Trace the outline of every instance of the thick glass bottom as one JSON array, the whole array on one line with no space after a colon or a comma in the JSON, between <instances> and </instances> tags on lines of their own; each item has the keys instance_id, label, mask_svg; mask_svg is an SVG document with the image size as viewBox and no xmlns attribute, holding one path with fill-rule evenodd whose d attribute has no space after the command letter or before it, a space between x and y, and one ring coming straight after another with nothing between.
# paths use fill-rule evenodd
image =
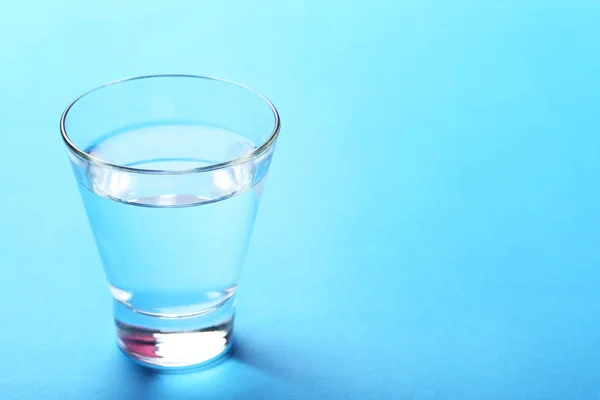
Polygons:
<instances>
[{"instance_id":1,"label":"thick glass bottom","mask_svg":"<svg viewBox=\"0 0 600 400\"><path fill-rule=\"evenodd\" d=\"M118 345L124 353L140 364L148 367L167 370L187 369L191 367L199 367L210 364L226 354L232 343L234 298L215 310L192 318L167 319L145 315L141 315L119 302L115 302L115 320Z\"/></svg>"}]
</instances>

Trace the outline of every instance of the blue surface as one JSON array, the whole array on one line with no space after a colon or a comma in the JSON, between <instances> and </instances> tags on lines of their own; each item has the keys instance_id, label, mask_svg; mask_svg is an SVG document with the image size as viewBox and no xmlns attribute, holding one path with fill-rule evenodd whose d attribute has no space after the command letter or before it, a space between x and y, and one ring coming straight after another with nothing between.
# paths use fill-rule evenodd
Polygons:
<instances>
[{"instance_id":1,"label":"blue surface","mask_svg":"<svg viewBox=\"0 0 600 400\"><path fill-rule=\"evenodd\" d=\"M599 208L600 4L594 1L455 1L413 0L393 2L278 1L228 2L103 1L90 5L75 0L48 2L10 2L0 11L0 111L1 119L0 275L2 310L0 385L3 399L227 398L562 399L594 399L600 394ZM70 100L87 89L122 76L177 72L220 76L243 82L265 93L280 109L283 127L247 260L238 302L237 345L232 358L212 369L188 375L153 375L132 365L115 350L109 294L58 130L59 115Z\"/></svg>"}]
</instances>

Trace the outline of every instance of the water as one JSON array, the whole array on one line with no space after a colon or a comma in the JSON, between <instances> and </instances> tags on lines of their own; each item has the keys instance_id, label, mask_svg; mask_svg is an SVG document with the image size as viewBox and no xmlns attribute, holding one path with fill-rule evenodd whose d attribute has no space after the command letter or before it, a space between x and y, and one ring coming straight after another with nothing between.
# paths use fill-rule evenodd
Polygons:
<instances>
[{"instance_id":1,"label":"water","mask_svg":"<svg viewBox=\"0 0 600 400\"><path fill-rule=\"evenodd\" d=\"M189 198L182 195L168 195L144 200L144 206L114 201L83 188L82 195L113 296L119 301L140 313L168 318L188 317L205 312L232 296L235 290L257 207L257 195L253 189L221 201L187 207L176 207L180 204L189 204Z\"/></svg>"},{"instance_id":2,"label":"water","mask_svg":"<svg viewBox=\"0 0 600 400\"><path fill-rule=\"evenodd\" d=\"M80 181L80 190L115 303L115 316L122 347L141 361L163 365L188 365L214 357L229 344L235 293L258 205L260 186L256 180L256 166L248 166L194 175L158 176L146 174L132 174L112 169L88 167L85 182ZM255 146L239 135L215 127L153 126L108 136L86 149L89 154L102 160L143 169L186 169L213 164L243 155ZM189 348L190 341L204 343L195 353ZM181 343L188 343L187 350L181 348ZM174 334L173 340L164 339Z\"/></svg>"}]
</instances>

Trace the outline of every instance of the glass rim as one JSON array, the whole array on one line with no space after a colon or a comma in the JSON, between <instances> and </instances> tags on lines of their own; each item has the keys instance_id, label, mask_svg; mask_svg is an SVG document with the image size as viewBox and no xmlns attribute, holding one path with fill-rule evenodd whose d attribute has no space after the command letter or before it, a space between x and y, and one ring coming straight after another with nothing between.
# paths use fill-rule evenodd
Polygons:
<instances>
[{"instance_id":1,"label":"glass rim","mask_svg":"<svg viewBox=\"0 0 600 400\"><path fill-rule=\"evenodd\" d=\"M112 81L96 87L87 91L82 94L69 104L62 114L60 121L60 128L62 137L69 150L73 151L77 156L93 164L108 168L112 168L128 172L143 174L168 175L178 175L199 173L218 170L243 164L259 156L273 145L278 136L280 129L280 119L278 111L271 101L265 96L259 92L243 84L233 81L225 79L207 76L188 74L156 74L131 77ZM154 78L182 78L201 79L233 85L251 92L256 95L266 103L272 111L274 118L274 126L270 135L262 144L251 151L233 159L205 166L187 169L174 170L162 169L146 169L131 167L109 162L93 156L88 153L77 146L71 140L69 136L65 125L67 116L72 107L85 97L90 94L104 88L126 82Z\"/></svg>"}]
</instances>

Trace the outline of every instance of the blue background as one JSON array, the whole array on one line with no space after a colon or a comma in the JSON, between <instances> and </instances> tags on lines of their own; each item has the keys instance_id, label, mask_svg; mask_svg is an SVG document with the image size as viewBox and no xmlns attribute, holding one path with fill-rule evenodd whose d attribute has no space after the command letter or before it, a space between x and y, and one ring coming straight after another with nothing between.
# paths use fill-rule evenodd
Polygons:
<instances>
[{"instance_id":1,"label":"blue background","mask_svg":"<svg viewBox=\"0 0 600 400\"><path fill-rule=\"evenodd\" d=\"M3 399L227 398L568 399L597 399L600 395L599 207L600 3L593 1L468 1L464 0L207 2L117 1L88 2L63 0L54 2L6 1L0 8L0 181L0 298L2 305L0 384ZM76 95L104 82L128 76L171 72L213 75L243 82L265 93L280 109L283 127L247 260L238 300L237 345L232 358L212 369L187 375L155 375L132 365L115 349L109 294L58 130L59 114Z\"/></svg>"}]
</instances>

